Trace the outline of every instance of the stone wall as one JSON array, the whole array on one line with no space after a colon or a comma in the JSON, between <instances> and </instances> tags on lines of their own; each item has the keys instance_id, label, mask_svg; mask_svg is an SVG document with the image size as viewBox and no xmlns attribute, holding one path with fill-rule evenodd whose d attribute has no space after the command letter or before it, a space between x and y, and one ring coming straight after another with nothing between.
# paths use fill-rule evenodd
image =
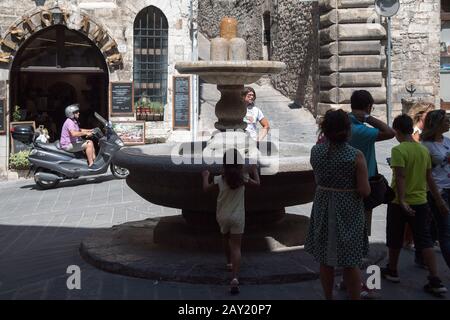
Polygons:
<instances>
[{"instance_id":1,"label":"stone wall","mask_svg":"<svg viewBox=\"0 0 450 320\"><path fill-rule=\"evenodd\" d=\"M435 103L439 109L440 103L439 92L440 82L439 76L440 60L440 51L439 47L440 37L440 0L424 0L420 1L412 0L401 0L401 6L399 12L392 20L392 45L393 49L392 54L392 89L393 115L398 114L401 110L401 99L409 96L405 86L410 82L414 83L416 90L414 96L423 100Z\"/></svg>"},{"instance_id":2,"label":"stone wall","mask_svg":"<svg viewBox=\"0 0 450 320\"><path fill-rule=\"evenodd\" d=\"M199 31L211 40L219 35L219 27L221 19L226 16L230 16L235 17L238 21L238 36L247 41L247 49L248 59L253 60L258 60L262 59L262 5L264 0L219 1L218 1L199 0L198 5L198 21Z\"/></svg>"},{"instance_id":3,"label":"stone wall","mask_svg":"<svg viewBox=\"0 0 450 320\"><path fill-rule=\"evenodd\" d=\"M272 84L280 91L298 104L313 110L318 98L318 45L317 41L318 33L318 7L316 2L308 2L297 0L283 0L273 1L267 0L215 1L199 0L199 31L210 39L219 35L219 24L222 17L231 16L237 18L239 25L238 35L247 41L248 53L248 59L255 60L263 59L263 14L269 11L271 18L271 60L278 60L287 63L287 69L279 75L271 76Z\"/></svg>"},{"instance_id":4,"label":"stone wall","mask_svg":"<svg viewBox=\"0 0 450 320\"><path fill-rule=\"evenodd\" d=\"M317 114L322 116L327 110L341 108L350 111L350 97L355 90L364 89L372 93L375 101L377 113L384 112L386 104L386 88L383 73L385 69L385 57L382 42L386 36L385 29L378 20L371 0L321 0L320 5L321 10L320 25L320 101L318 105Z\"/></svg>"},{"instance_id":5,"label":"stone wall","mask_svg":"<svg viewBox=\"0 0 450 320\"><path fill-rule=\"evenodd\" d=\"M286 96L295 101L298 106L304 106L313 112L317 104L319 87L318 84L318 34L319 12L317 2L307 2L296 0L278 0L278 6L273 34L273 51L272 60L278 60L286 63L287 67L283 72L278 75L271 76L275 86L279 90Z\"/></svg>"},{"instance_id":6,"label":"stone wall","mask_svg":"<svg viewBox=\"0 0 450 320\"><path fill-rule=\"evenodd\" d=\"M79 20L82 13L87 15L95 24L101 25L111 38L115 40L123 59L122 68L110 69L109 81L133 81L133 26L136 15L144 8L151 5L160 9L165 15L168 21L169 28L168 51L168 81L167 104L165 108L164 121L149 123L147 135L154 137L168 137L172 129L172 76L176 75L175 62L181 60L191 60L192 46L190 24L191 14L194 22L196 19L198 4L196 0L68 0L59 0L59 6L71 14L70 25L79 28ZM31 14L45 7L51 8L57 5L55 0L1 0L0 5L0 32L2 37L6 34L11 26L22 19L25 14ZM10 64L2 63L0 67L0 98L5 97L8 91L6 84L9 77ZM7 167L7 154L8 136L0 136L0 175L3 175ZM134 118L115 118L111 120L134 120ZM191 13L191 5L193 9Z\"/></svg>"}]
</instances>

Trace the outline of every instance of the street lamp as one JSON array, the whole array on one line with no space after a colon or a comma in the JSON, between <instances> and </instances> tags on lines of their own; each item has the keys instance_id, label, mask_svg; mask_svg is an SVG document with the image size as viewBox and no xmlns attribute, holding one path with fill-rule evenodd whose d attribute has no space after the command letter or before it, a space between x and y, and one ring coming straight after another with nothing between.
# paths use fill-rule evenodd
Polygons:
<instances>
[{"instance_id":1,"label":"street lamp","mask_svg":"<svg viewBox=\"0 0 450 320\"><path fill-rule=\"evenodd\" d=\"M391 84L391 17L397 14L400 7L400 3L399 0L375 0L375 9L378 15L385 17L387 17L387 53L387 95L386 108L387 124L390 125L391 123L391 110L392 112L391 103L391 91L392 93Z\"/></svg>"}]
</instances>

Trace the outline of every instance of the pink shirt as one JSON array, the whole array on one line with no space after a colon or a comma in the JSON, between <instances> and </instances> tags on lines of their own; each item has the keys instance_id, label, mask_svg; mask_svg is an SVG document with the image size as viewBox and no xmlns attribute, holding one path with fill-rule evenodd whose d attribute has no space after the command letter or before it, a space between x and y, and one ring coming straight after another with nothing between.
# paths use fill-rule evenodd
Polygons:
<instances>
[{"instance_id":1,"label":"pink shirt","mask_svg":"<svg viewBox=\"0 0 450 320\"><path fill-rule=\"evenodd\" d=\"M72 143L73 144L79 141L79 137L72 137L70 133L70 131L81 131L78 124L76 120L68 118L67 118L63 125L60 139L60 143L61 147L65 148L66 147L70 144Z\"/></svg>"}]
</instances>

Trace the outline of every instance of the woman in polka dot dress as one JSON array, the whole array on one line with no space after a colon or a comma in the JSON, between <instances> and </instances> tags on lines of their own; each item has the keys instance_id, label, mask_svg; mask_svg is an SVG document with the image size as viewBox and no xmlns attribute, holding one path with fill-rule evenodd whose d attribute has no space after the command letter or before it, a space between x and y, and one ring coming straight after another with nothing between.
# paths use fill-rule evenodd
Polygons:
<instances>
[{"instance_id":1,"label":"woman in polka dot dress","mask_svg":"<svg viewBox=\"0 0 450 320\"><path fill-rule=\"evenodd\" d=\"M368 173L364 155L358 150L350 146L347 141L351 133L351 125L347 113L342 110L329 111L326 114L321 125L321 131L326 139L312 148L310 161L314 171L317 185L305 247L306 251L313 255L320 264L320 276L326 299L332 299L335 266L344 269L344 279L350 298L359 300L361 287L361 277L359 267L368 250L368 239L364 211L363 198L370 194L370 186L368 182Z\"/></svg>"}]
</instances>

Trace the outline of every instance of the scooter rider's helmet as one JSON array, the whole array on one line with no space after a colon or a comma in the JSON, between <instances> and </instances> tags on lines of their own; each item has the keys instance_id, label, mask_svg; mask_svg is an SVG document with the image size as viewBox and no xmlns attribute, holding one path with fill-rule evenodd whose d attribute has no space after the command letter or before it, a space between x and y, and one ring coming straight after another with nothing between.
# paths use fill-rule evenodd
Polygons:
<instances>
[{"instance_id":1,"label":"scooter rider's helmet","mask_svg":"<svg viewBox=\"0 0 450 320\"><path fill-rule=\"evenodd\" d=\"M65 114L67 118L74 119L74 113L79 112L79 104L73 104L68 106L67 106L65 110Z\"/></svg>"}]
</instances>

